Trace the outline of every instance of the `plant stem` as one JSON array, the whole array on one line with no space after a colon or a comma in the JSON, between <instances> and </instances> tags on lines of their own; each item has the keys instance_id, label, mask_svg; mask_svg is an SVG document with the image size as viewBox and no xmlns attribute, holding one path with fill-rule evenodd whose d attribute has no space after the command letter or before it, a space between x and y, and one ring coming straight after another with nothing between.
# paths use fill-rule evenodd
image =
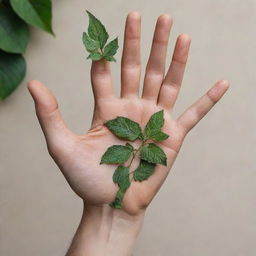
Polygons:
<instances>
[{"instance_id":1,"label":"plant stem","mask_svg":"<svg viewBox=\"0 0 256 256\"><path fill-rule=\"evenodd\" d=\"M134 176L132 175L130 182L132 182L134 180ZM128 174L130 175L135 172L135 170L131 172Z\"/></svg>"},{"instance_id":2,"label":"plant stem","mask_svg":"<svg viewBox=\"0 0 256 256\"><path fill-rule=\"evenodd\" d=\"M148 139L147 138L143 140L142 143L138 148L139 149L135 149L133 153L133 156L128 166L127 166L129 169L135 157L140 150L146 143ZM134 173L134 171L133 171L128 174L130 175L132 173ZM131 182L133 180L133 176L132 175Z\"/></svg>"},{"instance_id":3,"label":"plant stem","mask_svg":"<svg viewBox=\"0 0 256 256\"><path fill-rule=\"evenodd\" d=\"M103 49L101 48L99 48L100 53L102 57L101 59L105 59L106 60L103 55L105 55L103 53ZM106 62L104 60L104 70L106 67Z\"/></svg>"}]
</instances>

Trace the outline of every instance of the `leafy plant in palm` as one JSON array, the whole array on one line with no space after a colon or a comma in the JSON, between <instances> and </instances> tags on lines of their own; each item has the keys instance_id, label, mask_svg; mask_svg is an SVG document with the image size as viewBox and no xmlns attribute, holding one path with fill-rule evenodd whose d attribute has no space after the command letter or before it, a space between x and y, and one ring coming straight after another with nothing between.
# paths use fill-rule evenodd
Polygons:
<instances>
[{"instance_id":1,"label":"leafy plant in palm","mask_svg":"<svg viewBox=\"0 0 256 256\"><path fill-rule=\"evenodd\" d=\"M10 95L14 91L24 78L26 71L26 63L23 54L25 53L29 40L29 25L36 27L54 35L52 28L52 5L51 0L39 0L35 1L25 0L0 0L0 73L0 99L4 99Z\"/></svg>"},{"instance_id":2,"label":"leafy plant in palm","mask_svg":"<svg viewBox=\"0 0 256 256\"><path fill-rule=\"evenodd\" d=\"M112 208L122 208L122 201L125 193L131 184L133 179L140 182L147 179L152 175L157 164L167 166L167 158L163 149L153 142L160 142L167 139L169 135L161 131L164 124L164 113L162 109L152 115L146 125L143 131L139 124L128 118L120 116L106 122L105 124L111 132L121 139L124 139L130 141L141 140L141 145L136 149L128 142L124 145L113 145L108 148L101 158L100 164L119 164L113 175L113 182L120 186L115 199L110 205ZM138 153L139 153L140 160L139 164L135 170L131 172L130 171L131 164ZM124 164L131 158L130 162L124 166ZM133 178L130 178L131 174Z\"/></svg>"}]
</instances>

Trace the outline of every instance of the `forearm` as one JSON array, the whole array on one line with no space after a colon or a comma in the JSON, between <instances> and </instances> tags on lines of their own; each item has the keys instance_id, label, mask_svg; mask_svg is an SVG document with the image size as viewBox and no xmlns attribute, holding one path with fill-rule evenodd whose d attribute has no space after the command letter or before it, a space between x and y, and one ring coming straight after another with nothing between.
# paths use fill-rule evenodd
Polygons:
<instances>
[{"instance_id":1,"label":"forearm","mask_svg":"<svg viewBox=\"0 0 256 256\"><path fill-rule=\"evenodd\" d=\"M101 206L84 206L83 215L80 223L66 256L131 256L132 254L135 243L143 222L145 211L142 211L141 215L131 216L119 209L113 209L107 205Z\"/></svg>"}]
</instances>

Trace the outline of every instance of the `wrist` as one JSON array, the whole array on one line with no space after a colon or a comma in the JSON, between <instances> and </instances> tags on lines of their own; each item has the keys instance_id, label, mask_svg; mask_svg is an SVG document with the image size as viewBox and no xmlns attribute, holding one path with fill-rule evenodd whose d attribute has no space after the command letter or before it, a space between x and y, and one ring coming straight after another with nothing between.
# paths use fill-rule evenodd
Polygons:
<instances>
[{"instance_id":1,"label":"wrist","mask_svg":"<svg viewBox=\"0 0 256 256\"><path fill-rule=\"evenodd\" d=\"M100 256L105 255L118 256L129 256L131 255L138 235L141 229L145 213L145 209L136 215L130 215L126 213L121 209L115 209L106 204L97 206L84 204L84 208L82 218L68 253L67 256Z\"/></svg>"}]
</instances>

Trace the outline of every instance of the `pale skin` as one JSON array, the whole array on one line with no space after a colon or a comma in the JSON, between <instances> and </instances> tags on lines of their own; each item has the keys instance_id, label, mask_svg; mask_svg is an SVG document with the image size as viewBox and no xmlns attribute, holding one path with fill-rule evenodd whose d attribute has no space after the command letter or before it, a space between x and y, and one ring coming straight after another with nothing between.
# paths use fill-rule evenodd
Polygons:
<instances>
[{"instance_id":1,"label":"pale skin","mask_svg":"<svg viewBox=\"0 0 256 256\"><path fill-rule=\"evenodd\" d=\"M150 55L146 67L142 93L140 96L139 91L141 71L140 46L141 32L141 18L140 13L133 11L127 15L124 34L124 40L121 64L121 95L114 95L111 73L111 63L103 59L98 61L92 61L91 70L91 81L95 102L91 127L85 134L77 135L68 129L61 116L56 99L47 87L37 80L29 81L28 88L35 102L36 113L45 136L49 152L76 194L81 197L84 203L84 212L79 226L66 256L130 256L142 225L146 209L164 182L174 162L186 135L209 111L221 98L229 87L229 82L225 80L220 80L176 119L172 119L172 112L179 93L188 56L191 39L187 34L181 34L177 39L170 66L165 73L165 65L170 31L173 23L170 15L164 13L158 17L154 33ZM114 199L119 187L111 180L116 166L109 164L99 164L101 157L108 147L115 144L124 145L126 141L120 139L113 135L103 123L122 115L138 122L143 128L151 115L163 108L165 122L162 130L169 135L168 139L157 144L163 149L167 156L167 166L157 165L154 174L143 182L133 181L124 196L122 209L113 209L109 205ZM136 157L131 166L131 172L139 163ZM131 143L138 148L139 140Z\"/></svg>"}]
</instances>

